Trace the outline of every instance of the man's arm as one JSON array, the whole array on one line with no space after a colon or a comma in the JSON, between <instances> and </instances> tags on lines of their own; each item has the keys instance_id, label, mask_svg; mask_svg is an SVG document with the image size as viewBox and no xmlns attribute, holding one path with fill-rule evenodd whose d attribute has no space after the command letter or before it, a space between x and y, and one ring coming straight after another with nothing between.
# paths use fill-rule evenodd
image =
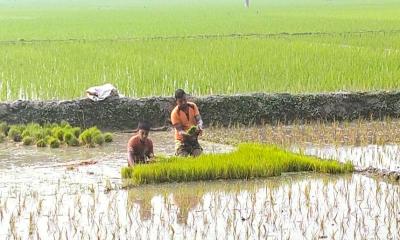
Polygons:
<instances>
[{"instance_id":1,"label":"man's arm","mask_svg":"<svg viewBox=\"0 0 400 240\"><path fill-rule=\"evenodd\" d=\"M183 126L180 124L175 124L174 127L177 131L182 137L184 142L188 141L192 141L198 136L193 136L189 135L185 130L184 132Z\"/></svg>"},{"instance_id":2,"label":"man's arm","mask_svg":"<svg viewBox=\"0 0 400 240\"><path fill-rule=\"evenodd\" d=\"M195 118L197 126L197 133L200 134L201 134L201 133L203 129L203 121L202 119L198 108L197 105L194 104Z\"/></svg>"},{"instance_id":3,"label":"man's arm","mask_svg":"<svg viewBox=\"0 0 400 240\"><path fill-rule=\"evenodd\" d=\"M183 128L183 125L179 123L178 123L174 125L173 125L176 130L177 130L178 134L182 135L182 136L186 134L186 133Z\"/></svg>"},{"instance_id":4,"label":"man's arm","mask_svg":"<svg viewBox=\"0 0 400 240\"><path fill-rule=\"evenodd\" d=\"M195 116L195 121L196 119L198 129L201 130L203 129L203 122L201 117L200 114Z\"/></svg>"},{"instance_id":5,"label":"man's arm","mask_svg":"<svg viewBox=\"0 0 400 240\"><path fill-rule=\"evenodd\" d=\"M148 159L149 157L148 161L151 162L154 157L154 155L153 144L151 140L150 140L148 153L147 154Z\"/></svg>"},{"instance_id":6,"label":"man's arm","mask_svg":"<svg viewBox=\"0 0 400 240\"><path fill-rule=\"evenodd\" d=\"M135 157L133 149L129 149L128 152L128 166L130 167L134 166L135 161Z\"/></svg>"}]
</instances>

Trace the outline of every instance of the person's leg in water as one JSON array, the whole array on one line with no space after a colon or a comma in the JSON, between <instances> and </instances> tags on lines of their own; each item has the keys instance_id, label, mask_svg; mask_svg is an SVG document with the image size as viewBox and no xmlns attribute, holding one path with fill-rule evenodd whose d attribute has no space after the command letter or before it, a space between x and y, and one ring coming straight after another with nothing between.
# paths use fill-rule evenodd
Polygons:
<instances>
[{"instance_id":1,"label":"person's leg in water","mask_svg":"<svg viewBox=\"0 0 400 240\"><path fill-rule=\"evenodd\" d=\"M190 155L190 149L188 149L188 146L182 142L178 140L176 140L175 143L175 155L177 156L186 157Z\"/></svg>"},{"instance_id":2,"label":"person's leg in water","mask_svg":"<svg viewBox=\"0 0 400 240\"><path fill-rule=\"evenodd\" d=\"M203 150L199 143L197 139L191 144L191 150L190 155L194 157L196 157L202 154Z\"/></svg>"}]
</instances>

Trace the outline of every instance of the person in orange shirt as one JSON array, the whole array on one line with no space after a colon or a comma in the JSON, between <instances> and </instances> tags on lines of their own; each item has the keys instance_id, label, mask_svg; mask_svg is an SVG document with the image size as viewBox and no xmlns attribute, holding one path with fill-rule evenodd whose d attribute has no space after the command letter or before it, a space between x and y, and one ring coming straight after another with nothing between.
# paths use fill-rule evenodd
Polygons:
<instances>
[{"instance_id":1,"label":"person in orange shirt","mask_svg":"<svg viewBox=\"0 0 400 240\"><path fill-rule=\"evenodd\" d=\"M146 122L140 122L138 126L138 133L130 138L127 145L128 161L128 166L133 166L140 163L149 163L154 156L153 147L153 143L148 137L150 129L150 124Z\"/></svg>"},{"instance_id":2,"label":"person in orange shirt","mask_svg":"<svg viewBox=\"0 0 400 240\"><path fill-rule=\"evenodd\" d=\"M183 89L177 89L175 92L175 98L177 106L173 110L171 114L171 122L175 129L175 133L176 153L177 156L199 156L203 150L198 141L198 136L202 134L203 128L203 122L200 115L198 108L196 104L192 102L188 102L186 94ZM196 130L193 135L189 135L186 131L192 127L192 126L196 126Z\"/></svg>"}]
</instances>

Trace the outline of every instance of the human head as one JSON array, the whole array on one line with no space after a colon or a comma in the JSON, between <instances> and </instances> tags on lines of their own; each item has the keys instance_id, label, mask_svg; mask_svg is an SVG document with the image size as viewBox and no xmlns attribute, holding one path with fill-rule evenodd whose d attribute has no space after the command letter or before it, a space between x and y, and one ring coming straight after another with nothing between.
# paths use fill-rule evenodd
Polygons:
<instances>
[{"instance_id":1,"label":"human head","mask_svg":"<svg viewBox=\"0 0 400 240\"><path fill-rule=\"evenodd\" d=\"M144 141L148 138L149 133L150 129L150 124L147 122L145 121L141 121L143 122L139 122L138 127L138 132L141 140Z\"/></svg>"},{"instance_id":2,"label":"human head","mask_svg":"<svg viewBox=\"0 0 400 240\"><path fill-rule=\"evenodd\" d=\"M177 89L175 92L175 97L176 103L180 109L185 109L187 106L187 100L185 91L182 89Z\"/></svg>"}]
</instances>

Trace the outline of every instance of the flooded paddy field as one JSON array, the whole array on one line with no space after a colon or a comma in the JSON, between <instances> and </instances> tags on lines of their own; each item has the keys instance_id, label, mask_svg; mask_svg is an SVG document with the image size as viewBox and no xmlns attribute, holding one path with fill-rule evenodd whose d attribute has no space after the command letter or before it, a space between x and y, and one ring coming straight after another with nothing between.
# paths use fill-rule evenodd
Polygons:
<instances>
[{"instance_id":1,"label":"flooded paddy field","mask_svg":"<svg viewBox=\"0 0 400 240\"><path fill-rule=\"evenodd\" d=\"M400 221L399 184L379 178L374 178L360 174L334 175L308 173L286 174L280 177L243 181L221 181L174 184L145 185L126 188L120 177L120 167L126 165L126 143L131 134L117 133L112 144L96 148L77 148L43 149L20 146L10 142L0 144L0 239L216 239L380 239L400 239ZM332 154L330 157L355 161L369 157L368 165L395 169L396 154L387 154L387 161L381 161L375 155L363 150L373 143L351 145L349 141L341 155ZM226 134L232 137L242 133L241 142L260 136L248 133L257 128L211 129L206 130L202 143L205 152L217 153L235 150L234 146L222 143L211 143L213 133L221 137ZM149 134L155 145L155 154L172 155L174 151L173 132L156 132ZM306 153L320 155L329 147L337 149L338 144L324 142L323 146L311 141L301 141L285 145L293 148L313 143ZM277 136L285 129L293 129L288 133L295 135L299 126L274 127L273 133ZM360 130L358 123L342 126L344 133L355 125ZM378 149L395 148L395 142L389 146L376 144ZM96 160L96 164L79 164ZM382 124L382 121L362 124ZM266 129L259 127L258 134ZM310 124L302 128L312 128ZM353 154L361 150L361 155Z\"/></svg>"},{"instance_id":2,"label":"flooded paddy field","mask_svg":"<svg viewBox=\"0 0 400 240\"><path fill-rule=\"evenodd\" d=\"M380 121L375 121L359 120L352 122L313 122L302 124L283 125L283 124L248 127L233 126L228 128L223 128L215 127L206 132L205 139L221 143L234 145L246 141L253 141L279 145L290 150L327 159L334 159L344 162L349 160L355 165L357 169L365 169L370 167L383 170L394 171L400 171L400 121L395 119L387 119Z\"/></svg>"}]
</instances>

